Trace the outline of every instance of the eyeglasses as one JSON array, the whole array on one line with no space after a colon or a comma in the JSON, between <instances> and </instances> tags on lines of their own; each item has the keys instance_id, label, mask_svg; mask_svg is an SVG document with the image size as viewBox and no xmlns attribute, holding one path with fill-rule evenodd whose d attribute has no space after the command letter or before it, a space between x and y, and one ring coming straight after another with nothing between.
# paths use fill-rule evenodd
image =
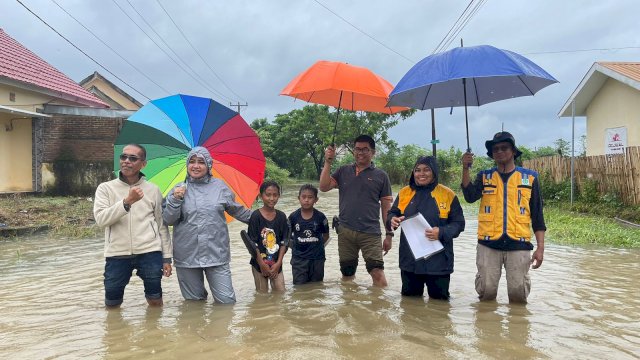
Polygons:
<instances>
[{"instance_id":1,"label":"eyeglasses","mask_svg":"<svg viewBox=\"0 0 640 360\"><path fill-rule=\"evenodd\" d=\"M492 149L493 152L504 152L510 150L511 150L511 145L501 145L497 146L493 146Z\"/></svg>"},{"instance_id":2,"label":"eyeglasses","mask_svg":"<svg viewBox=\"0 0 640 360\"><path fill-rule=\"evenodd\" d=\"M353 149L354 153L358 153L367 154L372 150L369 148L360 148L356 147Z\"/></svg>"},{"instance_id":3,"label":"eyeglasses","mask_svg":"<svg viewBox=\"0 0 640 360\"><path fill-rule=\"evenodd\" d=\"M138 161L139 159L140 161L140 157L134 155L122 154L118 158L122 161L128 160L133 163Z\"/></svg>"}]
</instances>

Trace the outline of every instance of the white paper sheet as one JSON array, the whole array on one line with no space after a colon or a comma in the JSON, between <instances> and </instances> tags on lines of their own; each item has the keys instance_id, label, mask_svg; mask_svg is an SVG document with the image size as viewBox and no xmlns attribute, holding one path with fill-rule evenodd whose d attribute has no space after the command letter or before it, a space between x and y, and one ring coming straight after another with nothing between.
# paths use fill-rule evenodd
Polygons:
<instances>
[{"instance_id":1,"label":"white paper sheet","mask_svg":"<svg viewBox=\"0 0 640 360\"><path fill-rule=\"evenodd\" d=\"M422 214L419 213L415 215L407 218L401 222L400 226L406 238L416 260L428 258L434 254L443 250L444 248L442 244L439 240L429 240L425 235L425 229L431 229L431 227Z\"/></svg>"}]
</instances>

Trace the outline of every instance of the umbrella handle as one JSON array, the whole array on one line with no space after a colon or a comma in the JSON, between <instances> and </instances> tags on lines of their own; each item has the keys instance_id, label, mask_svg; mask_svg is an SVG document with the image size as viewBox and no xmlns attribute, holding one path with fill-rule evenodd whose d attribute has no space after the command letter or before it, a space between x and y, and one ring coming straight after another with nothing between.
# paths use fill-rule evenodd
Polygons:
<instances>
[{"instance_id":1,"label":"umbrella handle","mask_svg":"<svg viewBox=\"0 0 640 360\"><path fill-rule=\"evenodd\" d=\"M343 92L342 90L340 93L340 95L337 108L336 117L334 125L334 129L332 139L331 145L335 148L335 138L337 130L337 124L339 116Z\"/></svg>"}]
</instances>

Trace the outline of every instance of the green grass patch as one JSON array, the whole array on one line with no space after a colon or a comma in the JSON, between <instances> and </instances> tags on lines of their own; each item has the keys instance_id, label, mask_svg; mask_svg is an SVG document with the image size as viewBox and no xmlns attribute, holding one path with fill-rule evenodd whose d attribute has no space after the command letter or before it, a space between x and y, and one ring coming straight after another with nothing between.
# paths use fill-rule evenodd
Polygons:
<instances>
[{"instance_id":1,"label":"green grass patch","mask_svg":"<svg viewBox=\"0 0 640 360\"><path fill-rule=\"evenodd\" d=\"M557 202L546 202L544 209L545 221L547 228L545 239L547 243L551 243L567 245L592 245L629 248L640 248L640 228L626 225L614 219L614 217L636 219L637 207L626 207L626 211L614 211L611 206L597 205L587 206L583 205L571 207L568 203ZM466 217L477 216L479 203L470 204L464 201L462 196L458 195Z\"/></svg>"},{"instance_id":2,"label":"green grass patch","mask_svg":"<svg viewBox=\"0 0 640 360\"><path fill-rule=\"evenodd\" d=\"M545 220L547 228L546 236L549 242L560 244L573 245L596 245L616 247L635 248L640 248L640 228L633 227L625 225L611 218L569 211L558 207L548 206L545 209Z\"/></svg>"}]
</instances>

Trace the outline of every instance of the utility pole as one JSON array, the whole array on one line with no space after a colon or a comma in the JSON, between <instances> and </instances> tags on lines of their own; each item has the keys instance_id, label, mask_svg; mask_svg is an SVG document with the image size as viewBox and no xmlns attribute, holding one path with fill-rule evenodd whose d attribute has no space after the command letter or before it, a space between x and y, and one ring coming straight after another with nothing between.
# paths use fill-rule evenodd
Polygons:
<instances>
[{"instance_id":1,"label":"utility pole","mask_svg":"<svg viewBox=\"0 0 640 360\"><path fill-rule=\"evenodd\" d=\"M248 105L248 104L246 101L245 104L241 104L238 102L235 104L234 104L230 102L229 105L233 107L237 107L237 112L240 113L240 108L243 107L247 107Z\"/></svg>"}]
</instances>

